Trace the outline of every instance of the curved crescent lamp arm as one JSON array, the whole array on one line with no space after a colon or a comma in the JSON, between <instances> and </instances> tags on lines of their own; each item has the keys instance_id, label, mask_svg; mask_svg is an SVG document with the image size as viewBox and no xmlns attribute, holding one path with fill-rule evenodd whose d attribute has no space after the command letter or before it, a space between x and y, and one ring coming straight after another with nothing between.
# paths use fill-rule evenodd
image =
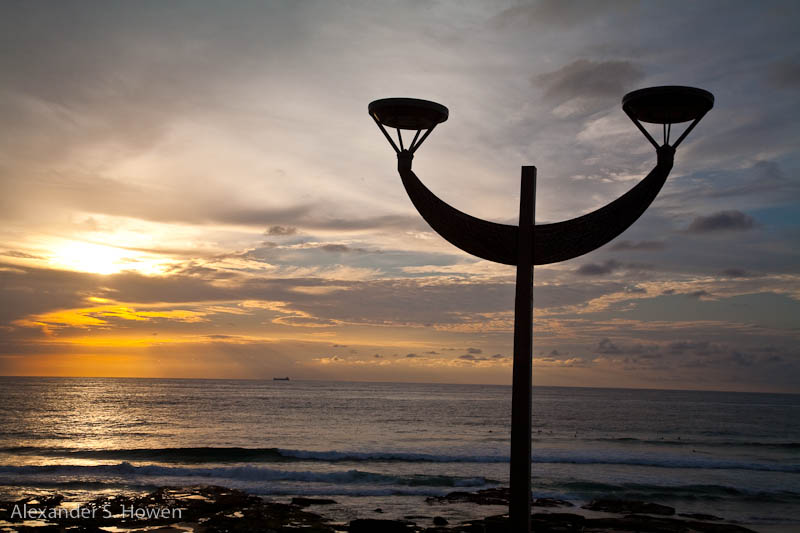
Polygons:
<instances>
[{"instance_id":1,"label":"curved crescent lamp arm","mask_svg":"<svg viewBox=\"0 0 800 533\"><path fill-rule=\"evenodd\" d=\"M665 144L657 149L657 165L642 181L621 197L605 206L585 215L558 223L535 225L533 235L533 264L540 265L568 260L589 252L611 241L629 227L642 215L658 194L673 166L674 148ZM403 151L398 154L398 170L410 199L421 215L432 228L450 243L467 252L487 260L510 265L516 265L518 254L518 226L493 223L473 217L454 208L437 197L423 184L411 169L413 154Z\"/></svg>"}]
</instances>

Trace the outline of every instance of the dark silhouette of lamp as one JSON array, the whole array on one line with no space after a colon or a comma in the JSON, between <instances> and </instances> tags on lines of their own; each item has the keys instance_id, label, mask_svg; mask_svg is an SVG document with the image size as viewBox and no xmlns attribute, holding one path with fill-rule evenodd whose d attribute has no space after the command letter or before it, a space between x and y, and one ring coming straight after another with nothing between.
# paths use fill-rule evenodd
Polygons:
<instances>
[{"instance_id":1,"label":"dark silhouette of lamp","mask_svg":"<svg viewBox=\"0 0 800 533\"><path fill-rule=\"evenodd\" d=\"M449 112L445 106L430 101L407 98L378 99L369 104L368 111L397 154L399 174L412 202L426 222L445 239L462 250L484 259L517 267L516 281L513 367L509 523L513 532L530 532L531 500L532 333L533 311L533 266L564 261L587 253L607 243L622 233L641 216L660 191L673 165L675 149L713 106L714 98L710 92L697 88L674 86L664 86L641 89L627 94L622 101L623 110L657 150L657 163L651 172L627 193L607 205L580 217L558 223L534 225L536 166L522 166L519 226L498 224L473 217L450 206L427 189L411 169L414 153L438 124L448 120ZM662 125L663 143L659 146L641 122ZM672 125L692 121L673 144L669 144ZM416 131L410 144L404 145L401 130ZM396 130L398 143L394 141L387 128Z\"/></svg>"}]
</instances>

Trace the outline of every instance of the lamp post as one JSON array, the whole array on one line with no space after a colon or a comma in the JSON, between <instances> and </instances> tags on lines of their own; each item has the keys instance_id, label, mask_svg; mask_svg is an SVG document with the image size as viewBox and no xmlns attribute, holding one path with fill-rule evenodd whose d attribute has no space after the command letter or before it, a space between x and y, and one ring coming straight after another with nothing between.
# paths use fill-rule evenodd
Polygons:
<instances>
[{"instance_id":1,"label":"lamp post","mask_svg":"<svg viewBox=\"0 0 800 533\"><path fill-rule=\"evenodd\" d=\"M622 233L640 217L656 197L672 168L675 149L713 106L714 96L703 89L675 86L663 86L642 89L626 94L622 101L623 110L656 149L657 163L651 172L627 193L607 205L580 217L551 224L535 225L536 166L522 166L519 222L518 226L499 224L475 218L448 205L424 186L411 168L414 154L436 126L448 119L449 111L445 106L430 101L407 98L392 98L373 101L368 107L369 113L397 154L399 174L411 201L428 224L445 239L462 250L483 259L517 267L516 276L511 430L509 523L513 533L530 532L531 504L532 336L533 314L533 266L565 261L587 253L607 243ZM663 143L659 145L641 122L662 125ZM671 125L692 122L671 146ZM404 146L401 130L416 131L410 145ZM394 141L387 128L396 129L398 144Z\"/></svg>"}]
</instances>

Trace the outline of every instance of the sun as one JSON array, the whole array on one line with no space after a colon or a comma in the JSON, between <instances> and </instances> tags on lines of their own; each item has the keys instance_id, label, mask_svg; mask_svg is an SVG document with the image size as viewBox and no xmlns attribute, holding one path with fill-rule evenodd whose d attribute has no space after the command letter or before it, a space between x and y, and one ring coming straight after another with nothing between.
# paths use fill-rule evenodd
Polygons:
<instances>
[{"instance_id":1,"label":"sun","mask_svg":"<svg viewBox=\"0 0 800 533\"><path fill-rule=\"evenodd\" d=\"M100 244L80 241L65 241L54 246L50 251L49 263L57 268L75 271L107 275L127 271L134 271L144 274L155 274L162 273L164 269L164 261L155 256L122 248Z\"/></svg>"},{"instance_id":2,"label":"sun","mask_svg":"<svg viewBox=\"0 0 800 533\"><path fill-rule=\"evenodd\" d=\"M125 270L130 262L125 258L129 255L126 250L109 246L77 241L70 241L57 245L52 251L50 261L54 266L64 269L101 274L112 274Z\"/></svg>"}]
</instances>

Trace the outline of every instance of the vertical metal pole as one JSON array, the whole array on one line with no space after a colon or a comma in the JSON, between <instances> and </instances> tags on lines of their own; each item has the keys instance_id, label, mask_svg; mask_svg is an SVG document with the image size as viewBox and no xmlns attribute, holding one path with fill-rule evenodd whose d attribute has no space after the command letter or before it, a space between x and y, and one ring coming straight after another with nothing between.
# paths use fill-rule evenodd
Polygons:
<instances>
[{"instance_id":1,"label":"vertical metal pole","mask_svg":"<svg viewBox=\"0 0 800 533\"><path fill-rule=\"evenodd\" d=\"M523 166L521 176L519 235L516 280L512 398L510 484L509 514L511 530L516 533L531 533L531 451L532 393L532 347L533 301L533 230L535 210L536 166Z\"/></svg>"}]
</instances>

